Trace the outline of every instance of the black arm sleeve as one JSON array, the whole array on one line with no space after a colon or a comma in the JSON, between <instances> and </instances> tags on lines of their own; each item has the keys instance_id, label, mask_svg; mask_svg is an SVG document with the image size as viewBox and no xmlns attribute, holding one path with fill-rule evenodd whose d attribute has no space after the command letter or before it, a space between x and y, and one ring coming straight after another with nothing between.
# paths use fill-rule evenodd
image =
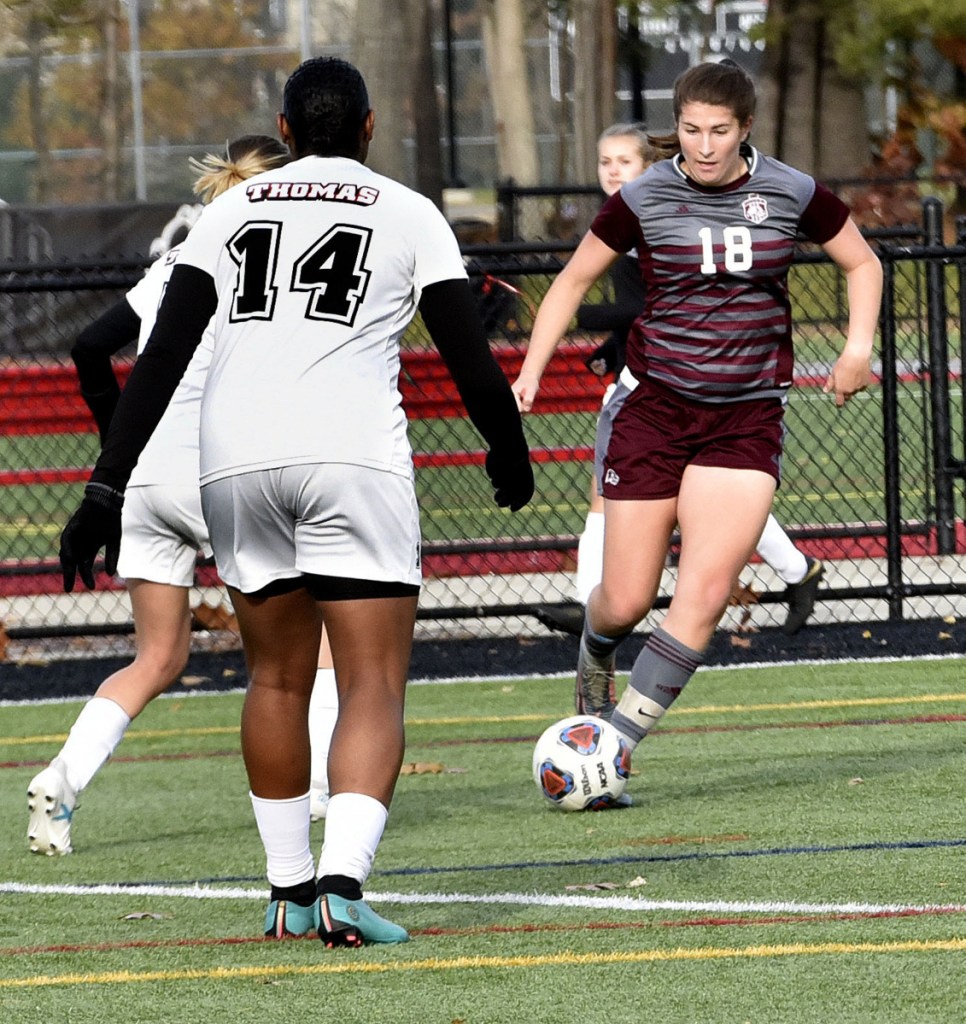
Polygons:
<instances>
[{"instance_id":1,"label":"black arm sleeve","mask_svg":"<svg viewBox=\"0 0 966 1024\"><path fill-rule=\"evenodd\" d=\"M106 440L91 477L91 482L102 483L119 491L123 491L140 454L161 418L216 308L217 296L212 278L207 273L190 266L176 266L173 271L147 345L137 360L119 401Z\"/></svg>"},{"instance_id":2,"label":"black arm sleeve","mask_svg":"<svg viewBox=\"0 0 966 1024\"><path fill-rule=\"evenodd\" d=\"M490 447L508 456L528 457L528 448L519 411L508 381L490 350L478 309L466 279L454 279L431 284L423 290L419 307L425 325L457 388L471 420Z\"/></svg>"},{"instance_id":3,"label":"black arm sleeve","mask_svg":"<svg viewBox=\"0 0 966 1024\"><path fill-rule=\"evenodd\" d=\"M644 310L645 290L635 256L623 256L613 264L610 272L615 298L614 303L586 305L579 307L577 314L577 324L580 328L591 330L628 332L632 323Z\"/></svg>"},{"instance_id":4,"label":"black arm sleeve","mask_svg":"<svg viewBox=\"0 0 966 1024\"><path fill-rule=\"evenodd\" d=\"M112 366L111 357L127 345L136 340L140 329L140 319L126 299L122 299L81 332L70 352L78 374L81 394L93 414L103 443L120 394L120 389Z\"/></svg>"}]
</instances>

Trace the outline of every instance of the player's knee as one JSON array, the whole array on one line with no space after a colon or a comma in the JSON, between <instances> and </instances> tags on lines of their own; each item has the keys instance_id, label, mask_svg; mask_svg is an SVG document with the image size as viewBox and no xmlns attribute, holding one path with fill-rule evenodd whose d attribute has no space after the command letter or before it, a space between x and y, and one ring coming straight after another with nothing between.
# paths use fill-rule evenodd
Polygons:
<instances>
[{"instance_id":1,"label":"player's knee","mask_svg":"<svg viewBox=\"0 0 966 1024\"><path fill-rule=\"evenodd\" d=\"M593 606L593 614L595 621L608 623L607 633L630 630L640 622L650 610L653 601L649 596L605 589L602 585L596 593L596 600Z\"/></svg>"},{"instance_id":2,"label":"player's knee","mask_svg":"<svg viewBox=\"0 0 966 1024\"><path fill-rule=\"evenodd\" d=\"M134 663L144 676L154 681L156 690L160 693L179 678L187 666L189 657L189 644L177 644L168 645L152 645L139 650Z\"/></svg>"}]
</instances>

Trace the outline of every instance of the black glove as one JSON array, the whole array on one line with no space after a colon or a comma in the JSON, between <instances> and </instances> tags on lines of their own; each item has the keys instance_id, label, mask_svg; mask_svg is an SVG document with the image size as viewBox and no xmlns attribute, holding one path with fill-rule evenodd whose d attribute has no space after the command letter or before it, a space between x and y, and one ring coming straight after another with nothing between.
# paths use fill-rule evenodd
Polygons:
<instances>
[{"instance_id":1,"label":"black glove","mask_svg":"<svg viewBox=\"0 0 966 1024\"><path fill-rule=\"evenodd\" d=\"M620 369L620 356L619 345L614 335L611 335L586 358L584 362L588 369L599 377L603 377L610 373L617 373Z\"/></svg>"},{"instance_id":2,"label":"black glove","mask_svg":"<svg viewBox=\"0 0 966 1024\"><path fill-rule=\"evenodd\" d=\"M485 463L487 473L494 488L497 506L517 511L525 506L533 495L535 486L533 473L529 458L529 453L523 456L517 455L507 456L502 454L497 450L492 449L487 452Z\"/></svg>"},{"instance_id":3,"label":"black glove","mask_svg":"<svg viewBox=\"0 0 966 1024\"><path fill-rule=\"evenodd\" d=\"M124 494L105 484L89 483L85 489L83 500L66 525L62 533L59 553L65 592L72 592L77 572L89 590L95 587L93 568L94 561L101 547L105 547L105 570L110 576L116 573L121 537L121 514Z\"/></svg>"}]
</instances>

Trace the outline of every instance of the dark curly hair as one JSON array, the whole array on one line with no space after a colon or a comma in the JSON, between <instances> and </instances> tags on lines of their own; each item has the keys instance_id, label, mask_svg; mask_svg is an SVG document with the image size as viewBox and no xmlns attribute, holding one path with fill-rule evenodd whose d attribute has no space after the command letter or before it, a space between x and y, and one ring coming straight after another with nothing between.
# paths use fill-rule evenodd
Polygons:
<instances>
[{"instance_id":1,"label":"dark curly hair","mask_svg":"<svg viewBox=\"0 0 966 1024\"><path fill-rule=\"evenodd\" d=\"M298 66L286 83L283 94L283 113L288 123L296 155L343 156L356 157L359 152L360 133L370 109L368 92L362 74L351 64L334 56L308 59Z\"/></svg>"}]
</instances>

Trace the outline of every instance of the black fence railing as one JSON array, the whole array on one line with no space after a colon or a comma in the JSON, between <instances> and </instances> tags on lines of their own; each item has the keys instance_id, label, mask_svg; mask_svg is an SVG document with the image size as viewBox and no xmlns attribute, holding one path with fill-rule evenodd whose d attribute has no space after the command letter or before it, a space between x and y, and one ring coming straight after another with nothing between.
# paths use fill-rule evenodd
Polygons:
<instances>
[{"instance_id":1,"label":"black fence railing","mask_svg":"<svg viewBox=\"0 0 966 1024\"><path fill-rule=\"evenodd\" d=\"M796 385L789 394L783 483L775 500L775 514L802 550L824 560L827 570L814 621L960 617L966 613L966 535L963 528L966 422L962 391L966 281L966 230L953 245L942 242L942 204L927 199L920 224L870 233L884 262L885 287L876 370L880 383L839 410L820 389L842 345L846 309L840 274L820 252L804 251L796 258L789 280L795 311ZM425 576L417 636L443 638L543 631L532 615L539 605L573 603L576 548L586 509L594 428L604 386L582 362L601 339L574 330L553 359L527 429L536 460L537 494L529 507L516 515L494 510L479 445L418 319L404 337L401 383L416 460L424 539ZM73 260L59 264L0 263L0 624L17 656L47 656L60 651L128 652L131 614L123 584L104 579L96 592L62 595L57 562L58 537L97 453L97 435L78 392L68 352L79 331L137 282L144 260ZM532 242L463 247L494 350L512 380L519 367L535 311L574 242ZM223 589L212 564L199 563L194 601L197 644L235 644ZM741 576L750 604L734 611L745 629L781 623L784 586L769 567L756 561ZM673 545L656 609L666 608L676 571Z\"/></svg>"}]
</instances>

